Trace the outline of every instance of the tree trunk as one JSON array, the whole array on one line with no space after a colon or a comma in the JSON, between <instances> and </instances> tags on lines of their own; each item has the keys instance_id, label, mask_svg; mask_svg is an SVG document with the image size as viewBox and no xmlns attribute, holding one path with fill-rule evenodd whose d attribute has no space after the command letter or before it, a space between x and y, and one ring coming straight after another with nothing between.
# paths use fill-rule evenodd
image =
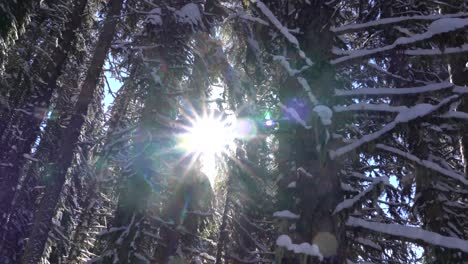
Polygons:
<instances>
[{"instance_id":1,"label":"tree trunk","mask_svg":"<svg viewBox=\"0 0 468 264\"><path fill-rule=\"evenodd\" d=\"M135 96L135 87L129 84L135 77L135 73L130 73L129 82L124 84L119 91L112 108L112 113L109 121L109 125L104 143L104 149L99 152L99 156L95 163L95 175L88 187L87 194L82 206L83 212L80 216L80 220L76 228L73 239L72 245L68 259L69 263L80 263L84 259L91 257L84 252L90 252L92 247L87 241L95 239L95 233L90 230L98 232L103 228L96 228L95 225L104 226L104 223L99 224L99 215L106 207L101 194L104 193L106 197L112 197L121 180L120 178L114 178L113 182L107 180L111 173L109 170L112 166L111 161L123 146L124 142L117 144L113 143L114 138L120 131L120 129L124 129L124 119L128 109L130 102ZM101 182L104 178L107 181Z\"/></svg>"},{"instance_id":2,"label":"tree trunk","mask_svg":"<svg viewBox=\"0 0 468 264\"><path fill-rule=\"evenodd\" d=\"M459 234L449 231L452 228L458 228L458 230L463 230L463 225L459 225L458 214L453 212L448 213L447 207L449 203L462 198L453 198L443 193L438 194L434 192L434 186L440 186L441 179L434 177L434 173L425 168L421 168L422 173L418 173L421 178L417 184L417 197L420 193L418 200L422 200L424 206L419 210L423 216L423 222L427 229L443 235L458 237L461 239L466 239L466 232ZM464 87L468 87L468 55L464 54L453 56L448 55L448 65L451 82L456 85ZM437 263L459 263L466 259L468 254L444 248L434 247L427 250L426 257L428 258L426 261ZM465 178L468 178L468 123L464 120L459 129L459 143L463 164ZM463 33L451 33L449 40L444 39L441 45L458 46L464 44L468 39ZM443 5L440 7L445 14L466 11L467 6L457 0L447 2L452 5L449 7ZM459 105L457 111L468 113L468 96L463 94ZM418 189L423 189L419 192Z\"/></svg>"},{"instance_id":3,"label":"tree trunk","mask_svg":"<svg viewBox=\"0 0 468 264\"><path fill-rule=\"evenodd\" d=\"M294 109L311 128L306 128L296 122L286 113L280 118L278 136L279 145L277 161L279 171L282 175L283 179L279 181L279 192L280 210L286 210L292 208L295 213L300 215L296 223L296 228L290 237L295 245L304 242L317 245L324 258L323 263L346 263L346 244L344 226L339 217L332 214L338 203L342 202L344 198L340 185L340 161L328 159L329 144L326 137L330 128L323 125L319 118L312 113L308 116L303 114L312 110L318 103L307 99L307 93L300 84L295 76L287 76L279 91L280 101L286 106ZM332 97L333 89L337 87L334 68L328 64L333 43L333 35L329 29L333 20L334 7L321 1L314 1L312 5L304 4L299 10L297 22L290 21L289 27L299 27L304 34L298 38L300 45L314 64L302 77L307 80L312 92L317 99L319 104L327 105ZM297 254L287 253L280 259L276 259L282 263L297 263L301 260ZM288 54L295 61L292 65L299 68L301 58L297 54L297 49L289 47ZM286 186L296 180L296 188L292 190ZM288 234L289 230L285 229L279 231ZM312 179L305 174L313 175ZM312 263L318 260L315 258ZM294 202L298 199L299 203Z\"/></svg>"},{"instance_id":4,"label":"tree trunk","mask_svg":"<svg viewBox=\"0 0 468 264\"><path fill-rule=\"evenodd\" d=\"M460 54L460 56L448 56L450 80L453 84L464 87L468 87L468 55L464 54ZM460 137L460 151L461 151L464 168L464 172L465 178L468 178L468 123L461 124ZM441 5L442 12L446 14L460 12L468 12L468 7L466 2L455 0L449 0L446 2L450 5ZM461 32L458 36L453 36L447 41L449 46L460 46L468 41L466 30ZM461 104L459 105L457 110L463 112L468 113L468 96L463 93Z\"/></svg>"},{"instance_id":5,"label":"tree trunk","mask_svg":"<svg viewBox=\"0 0 468 264\"><path fill-rule=\"evenodd\" d=\"M449 69L452 83L459 86L463 86L468 88L468 65L466 65L468 61L468 56L464 55L465 56L451 57L449 60ZM462 156L464 168L464 175L468 180L468 123L461 124L460 135L460 149ZM468 114L468 97L465 93L462 97L462 100L457 110Z\"/></svg>"},{"instance_id":6,"label":"tree trunk","mask_svg":"<svg viewBox=\"0 0 468 264\"><path fill-rule=\"evenodd\" d=\"M41 201L33 222L32 234L27 243L25 253L22 259L22 263L27 264L38 263L42 257L49 233L52 228L52 219L55 213L63 185L65 181L67 172L73 159L73 154L78 141L88 108L93 101L98 85L103 66L113 38L118 20L123 4L123 0L116 0L110 2L109 10L100 36L97 42L95 50L78 98L69 126L66 128L60 141L58 155L53 161L57 165L50 175L51 181L44 196Z\"/></svg>"},{"instance_id":7,"label":"tree trunk","mask_svg":"<svg viewBox=\"0 0 468 264\"><path fill-rule=\"evenodd\" d=\"M221 222L221 224L219 228L219 232L216 250L216 259L215 264L222 264L223 255L226 260L228 257L228 252L226 252L227 240L229 236L228 227L228 221L231 204L231 199L232 191L231 184L232 186L231 180L233 177L233 175L228 175L226 186L226 195ZM233 169L236 168L236 165L231 166L229 173L233 173Z\"/></svg>"},{"instance_id":8,"label":"tree trunk","mask_svg":"<svg viewBox=\"0 0 468 264\"><path fill-rule=\"evenodd\" d=\"M15 191L14 197L12 197L11 206L9 214L9 220L5 225L3 229L13 231L5 235L8 241L15 241L15 239L24 238L28 236L29 228L34 211L36 200L41 194L43 190L35 187L44 185L48 168L47 163L50 159L56 149L56 141L60 138L61 126L65 125L66 121L63 121L70 115L70 97L72 97L78 86L78 82L79 76L70 76L64 81L71 82L61 86L61 89L57 104L45 128L43 137L41 137L41 141L34 154L34 159L39 160L32 163L24 165L25 169L21 173L21 189ZM21 252L17 252L17 256L21 256ZM74 68L75 72L78 69Z\"/></svg>"},{"instance_id":9,"label":"tree trunk","mask_svg":"<svg viewBox=\"0 0 468 264\"><path fill-rule=\"evenodd\" d=\"M21 247L19 243L24 237L24 234L15 228L16 223L10 225L12 210L16 209L12 203L16 192L21 191L17 186L21 186L21 172L24 165L27 161L25 155L29 155L32 146L36 139L40 131L39 127L44 117L57 81L69 52L73 46L73 41L75 38L75 30L79 28L82 23L81 16L88 0L81 0L76 2L73 15L70 20L66 25L66 29L59 41L60 45L55 51L50 62L46 65L45 70L40 70L40 62L36 61L35 69L42 73L40 78L35 79L33 84L34 89L33 93L28 95L22 107L28 114L22 116L18 116L15 122L14 129L10 128L2 137L0 151L0 159L4 164L0 165L1 185L2 191L0 191L0 213L1 215L0 224L3 230L0 245L0 251L3 256L8 256L12 259Z\"/></svg>"}]
</instances>

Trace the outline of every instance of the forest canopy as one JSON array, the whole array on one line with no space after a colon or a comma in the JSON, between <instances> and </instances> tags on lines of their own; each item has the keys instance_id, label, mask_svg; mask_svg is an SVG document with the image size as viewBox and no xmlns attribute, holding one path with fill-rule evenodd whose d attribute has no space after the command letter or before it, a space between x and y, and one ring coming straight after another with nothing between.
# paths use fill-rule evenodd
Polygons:
<instances>
[{"instance_id":1,"label":"forest canopy","mask_svg":"<svg viewBox=\"0 0 468 264\"><path fill-rule=\"evenodd\" d=\"M197 0L9 0L0 2L0 263L161 263L213 264L269 263L283 264L422 263L468 263L468 1L459 0Z\"/></svg>"}]
</instances>

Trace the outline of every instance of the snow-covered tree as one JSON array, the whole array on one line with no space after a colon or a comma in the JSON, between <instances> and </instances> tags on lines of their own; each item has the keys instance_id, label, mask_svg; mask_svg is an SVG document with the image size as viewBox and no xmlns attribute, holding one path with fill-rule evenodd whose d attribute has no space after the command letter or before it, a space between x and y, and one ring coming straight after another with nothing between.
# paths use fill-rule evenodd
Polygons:
<instances>
[{"instance_id":1,"label":"snow-covered tree","mask_svg":"<svg viewBox=\"0 0 468 264\"><path fill-rule=\"evenodd\" d=\"M0 263L51 263L461 263L468 258L467 175L467 98L468 24L467 5L464 1L266 0L205 0L201 1L155 0L49 0L0 3L0 44L0 226ZM114 96L110 109L105 114L103 104Z\"/></svg>"}]
</instances>

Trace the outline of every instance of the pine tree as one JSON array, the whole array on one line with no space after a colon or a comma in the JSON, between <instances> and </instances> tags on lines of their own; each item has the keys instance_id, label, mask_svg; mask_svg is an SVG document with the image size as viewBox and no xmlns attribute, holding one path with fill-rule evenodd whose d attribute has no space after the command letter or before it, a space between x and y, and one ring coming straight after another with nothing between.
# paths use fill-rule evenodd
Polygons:
<instances>
[{"instance_id":1,"label":"pine tree","mask_svg":"<svg viewBox=\"0 0 468 264\"><path fill-rule=\"evenodd\" d=\"M0 57L0 231L0 263L49 263L362 263L462 263L468 255L467 178L466 97L467 12L464 1L335 1L233 0L179 1L129 0L96 1L47 0L0 3L0 44L3 48ZM220 118L230 139L216 155L216 177L211 187L206 172L210 155L203 150L186 149L184 138L210 115ZM109 75L123 84L115 94L107 81ZM111 109L104 114L102 102L115 95Z\"/></svg>"},{"instance_id":2,"label":"pine tree","mask_svg":"<svg viewBox=\"0 0 468 264\"><path fill-rule=\"evenodd\" d=\"M429 41L435 41L447 31L434 27L439 23L454 24L433 13L435 8L422 2L416 3L377 5L372 10L378 10L383 17L380 21L340 28L345 31L359 31L370 27L386 27L385 34L377 34L373 41L365 41L372 46L363 53L353 52L344 52L345 56L334 60L335 64L352 63L371 58L367 63L373 70L388 76L376 84L385 87L400 87L397 93L385 93L385 88L374 94L363 92L371 89L361 89L362 94L356 93L354 97L362 96L357 105L362 106L361 111L378 111L372 118L382 118L385 112L389 115L393 108L398 114L393 122L386 125L362 136L361 144L350 144L361 147L369 140L383 142L372 146L364 157L360 158L361 162L371 159L370 165L377 168L370 175L386 175L397 179L398 189L391 190L389 184L383 189L377 189L380 194L384 191L386 201L384 206L380 205L381 211L378 218L374 216L375 222L383 221L385 224L376 224L351 218L347 221L348 225L375 232L376 228L389 228L389 232L380 232L402 241L402 247L396 243L391 247L402 255L396 257L402 261L415 261L417 253L408 246L417 241L411 234L411 228L386 224L392 222L419 225L424 229L435 233L426 232L427 236L436 236L440 234L452 237L460 237L460 233L456 234L459 224L458 205L453 203L458 195L447 194L440 186L454 190L458 189L459 182L452 182L454 178L459 179L457 175L449 181L445 169L455 171L459 166L459 161L443 158L456 156L456 149L446 144L454 139L453 129L441 119L437 124L430 117L439 111L446 111L449 104L458 97L445 90L453 86L444 86L445 70L439 66L442 61L437 55L444 55L421 41L417 36L424 36ZM425 240L425 257L427 262L444 260L457 261L450 249L431 246L430 240ZM373 80L352 85L366 87L375 85ZM408 20L407 14L415 15L422 21L417 23ZM379 125L372 121L362 122L358 131L362 131L366 124ZM391 230L405 230L407 235L396 236ZM425 29L426 35L411 33L413 31L421 32L421 28ZM445 29L450 32L457 31L457 26ZM415 113L413 117L408 118L405 111ZM362 237L358 243L370 245ZM422 90L408 93L416 86ZM433 108L425 112L421 108L425 106ZM376 147L379 151L378 156L372 155ZM357 198L366 196L356 195L353 203L358 202ZM435 84L434 90L423 90ZM354 109L345 107L339 111L348 111ZM353 96L353 92L345 93L340 95ZM366 192L371 194L373 188L368 188ZM403 106L407 110L396 110ZM376 258L390 258L382 255ZM353 111L360 111L358 106ZM458 250L458 257L463 253ZM336 55L342 55L335 50ZM373 199L379 199L375 194ZM407 215L414 214L414 218ZM449 247L446 243L443 247Z\"/></svg>"},{"instance_id":3,"label":"pine tree","mask_svg":"<svg viewBox=\"0 0 468 264\"><path fill-rule=\"evenodd\" d=\"M7 165L0 168L3 183L2 200L2 226L5 230L2 240L2 250L8 251L10 247L12 251L18 253L18 248L21 248L21 240L25 238L25 234L21 227L25 227L28 224L16 214L22 214L21 209L16 208L14 199L25 190L16 189L16 186L20 186L23 181L23 167L29 160L36 161L36 159L31 157L31 149L39 134L41 123L44 119L57 81L60 75L75 37L74 30L80 27L82 18L82 14L87 2L88 1L81 1L76 3L75 10L76 13L66 25L60 43L63 46L56 48L54 53L45 70L38 64L40 63L37 58L32 66L33 74L37 74L32 81L32 87L27 87L28 83L24 83L26 92L25 96L20 105L11 104L12 108L25 110L25 112L9 113L14 115L10 120L9 125L4 132L2 136L2 144L1 153L2 161ZM16 221L19 221L24 223L18 227ZM11 247L5 244L8 240ZM14 257L10 253L4 255Z\"/></svg>"},{"instance_id":4,"label":"pine tree","mask_svg":"<svg viewBox=\"0 0 468 264\"><path fill-rule=\"evenodd\" d=\"M16 1L3 3L0 7L0 46L3 51L7 50L14 42L24 31L26 26L30 20L30 16L35 6L40 4L33 0L29 0L27 1ZM0 59L5 55L2 51L2 54L0 54ZM2 58L0 60L0 65L1 67Z\"/></svg>"},{"instance_id":5,"label":"pine tree","mask_svg":"<svg viewBox=\"0 0 468 264\"><path fill-rule=\"evenodd\" d=\"M32 232L25 249L25 253L22 258L22 263L29 263L38 262L41 258L44 251L48 233L51 227L50 224L54 215L65 179L66 174L73 158L73 152L80 135L85 116L92 101L99 83L99 79L105 59L113 38L116 26L122 7L122 1L119 0L110 2L109 11L100 36L96 44L93 57L82 85L70 122L59 141L61 142L57 157L53 161L58 165L50 174L51 183L48 187L47 191L39 204L38 211L34 218Z\"/></svg>"}]
</instances>

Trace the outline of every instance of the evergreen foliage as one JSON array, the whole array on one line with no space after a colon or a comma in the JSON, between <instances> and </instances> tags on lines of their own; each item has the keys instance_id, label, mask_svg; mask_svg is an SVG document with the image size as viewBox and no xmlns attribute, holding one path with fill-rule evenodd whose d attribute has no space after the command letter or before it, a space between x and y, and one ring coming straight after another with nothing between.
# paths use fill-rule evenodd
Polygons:
<instances>
[{"instance_id":1,"label":"evergreen foliage","mask_svg":"<svg viewBox=\"0 0 468 264\"><path fill-rule=\"evenodd\" d=\"M467 1L273 0L77 0L1 1L0 12L0 263L215 263L347 263L466 263L468 257L468 6Z\"/></svg>"}]
</instances>

